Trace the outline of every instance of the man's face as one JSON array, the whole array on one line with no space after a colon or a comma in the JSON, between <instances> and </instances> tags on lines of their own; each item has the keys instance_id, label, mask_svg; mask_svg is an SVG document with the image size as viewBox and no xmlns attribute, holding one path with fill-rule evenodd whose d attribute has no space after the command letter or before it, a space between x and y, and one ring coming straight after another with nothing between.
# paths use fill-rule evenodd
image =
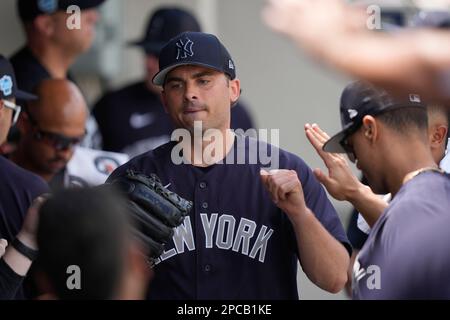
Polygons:
<instances>
[{"instance_id":1,"label":"man's face","mask_svg":"<svg viewBox=\"0 0 450 320\"><path fill-rule=\"evenodd\" d=\"M191 131L193 130L195 121L202 121L203 130L214 129L224 130L230 128L230 117L231 103L235 101L239 98L240 90L239 80L229 80L225 74L216 71L208 68L196 66L182 66L173 70L167 75L163 93L163 99L165 107L177 128L185 128Z\"/></svg>"},{"instance_id":2,"label":"man's face","mask_svg":"<svg viewBox=\"0 0 450 320\"><path fill-rule=\"evenodd\" d=\"M378 152L374 147L370 145L369 140L365 137L364 128L361 128L357 131L348 137L347 140L348 145L353 151L357 168L362 172L372 190L377 194L385 194L389 192L387 188L383 174L384 172L380 167L380 163L383 163Z\"/></svg>"},{"instance_id":3,"label":"man's face","mask_svg":"<svg viewBox=\"0 0 450 320\"><path fill-rule=\"evenodd\" d=\"M94 9L81 10L80 24L80 28L69 29L66 23L71 22L70 14L63 12L58 12L52 15L53 25L54 25L53 40L64 48L73 53L81 54L90 49L95 37L95 28L99 15L97 9Z\"/></svg>"},{"instance_id":4,"label":"man's face","mask_svg":"<svg viewBox=\"0 0 450 320\"><path fill-rule=\"evenodd\" d=\"M4 104L3 100L0 100L0 145L6 142L7 136L11 126L12 120L12 115L13 111L10 109L5 107Z\"/></svg>"},{"instance_id":5,"label":"man's face","mask_svg":"<svg viewBox=\"0 0 450 320\"><path fill-rule=\"evenodd\" d=\"M39 172L53 175L59 172L65 167L72 157L74 152L74 148L83 138L85 134L85 126L86 116L73 117L71 121L57 121L48 117L39 119L28 119L27 134L23 139L26 146L27 155L34 166Z\"/></svg>"}]
</instances>

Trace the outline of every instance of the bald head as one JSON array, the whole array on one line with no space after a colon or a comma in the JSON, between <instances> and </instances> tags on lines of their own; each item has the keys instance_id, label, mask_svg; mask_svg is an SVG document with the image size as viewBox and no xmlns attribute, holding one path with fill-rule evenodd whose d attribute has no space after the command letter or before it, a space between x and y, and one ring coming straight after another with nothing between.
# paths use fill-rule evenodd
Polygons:
<instances>
[{"instance_id":1,"label":"bald head","mask_svg":"<svg viewBox=\"0 0 450 320\"><path fill-rule=\"evenodd\" d=\"M49 131L61 132L69 136L74 135L80 135L80 130L84 131L87 115L87 105L80 91L76 85L69 81L64 79L48 79L41 82L35 89L35 93L39 99L29 104L28 111L31 115L39 124L42 127Z\"/></svg>"},{"instance_id":2,"label":"bald head","mask_svg":"<svg viewBox=\"0 0 450 320\"><path fill-rule=\"evenodd\" d=\"M79 89L71 81L60 79L49 79L41 82L34 90L39 99L28 104L26 112L19 122L19 127L22 136L18 147L13 159L19 165L43 177L46 181L50 181L54 175L63 169L70 160L74 152L74 146L82 140L85 134L85 129L88 113L87 105Z\"/></svg>"}]
</instances>

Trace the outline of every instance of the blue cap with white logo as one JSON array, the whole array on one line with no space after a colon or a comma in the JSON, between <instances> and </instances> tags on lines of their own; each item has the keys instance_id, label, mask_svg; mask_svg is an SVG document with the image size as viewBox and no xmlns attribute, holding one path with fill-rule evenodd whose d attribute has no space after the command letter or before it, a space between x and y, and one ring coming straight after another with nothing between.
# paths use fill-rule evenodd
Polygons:
<instances>
[{"instance_id":1,"label":"blue cap with white logo","mask_svg":"<svg viewBox=\"0 0 450 320\"><path fill-rule=\"evenodd\" d=\"M17 85L14 71L12 66L8 59L1 55L0 56L0 99L6 99L15 98L23 100L33 100L37 98L37 97L29 93L22 91L17 88Z\"/></svg>"},{"instance_id":2,"label":"blue cap with white logo","mask_svg":"<svg viewBox=\"0 0 450 320\"><path fill-rule=\"evenodd\" d=\"M227 74L232 80L236 78L236 72L235 65L229 53L217 37L211 34L196 32L185 32L168 41L170 42L161 50L159 61L160 72L152 79L155 85L163 86L169 72L180 66L187 65L194 65L209 68Z\"/></svg>"},{"instance_id":3,"label":"blue cap with white logo","mask_svg":"<svg viewBox=\"0 0 450 320\"><path fill-rule=\"evenodd\" d=\"M341 96L340 109L342 131L335 135L324 144L323 150L327 152L336 153L346 153L345 149L342 145L343 141L349 136L357 131L361 127L364 117L368 115L375 116L390 110L406 107L413 107L426 108L426 104L422 99L420 95L413 93L401 95L394 95L383 89L374 86L366 82L360 81L352 83L345 88Z\"/></svg>"}]
</instances>

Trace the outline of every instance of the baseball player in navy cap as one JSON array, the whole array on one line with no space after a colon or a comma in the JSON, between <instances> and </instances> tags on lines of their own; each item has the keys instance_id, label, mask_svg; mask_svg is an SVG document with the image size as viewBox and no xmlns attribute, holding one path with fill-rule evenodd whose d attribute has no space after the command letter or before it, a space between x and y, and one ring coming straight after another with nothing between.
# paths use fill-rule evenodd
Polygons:
<instances>
[{"instance_id":1,"label":"baseball player in navy cap","mask_svg":"<svg viewBox=\"0 0 450 320\"><path fill-rule=\"evenodd\" d=\"M24 222L25 215L33 200L44 193L48 192L48 185L39 177L31 173L20 168L0 155L0 175L1 179L0 188L0 239L4 239L16 245L18 252L34 252L36 248L33 242L29 243L27 239L20 237L20 243L13 241L21 229ZM5 142L8 132L12 124L17 121L22 108L16 103L16 99L28 100L37 98L35 96L20 90L17 85L14 71L11 64L7 59L0 55L0 144ZM24 273L20 274L14 273L23 271L26 273L31 263L31 259L24 257L28 260L27 267L21 271L17 271L12 264L7 267L2 259L0 262L1 275L10 275L7 279L0 279L0 296L11 298L24 298L23 290L21 288L17 289L23 279ZM2 280L4 280L9 283L5 289ZM9 290L14 282L13 290Z\"/></svg>"},{"instance_id":2,"label":"baseball player in navy cap","mask_svg":"<svg viewBox=\"0 0 450 320\"><path fill-rule=\"evenodd\" d=\"M27 44L11 57L11 61L15 69L19 85L28 91L32 91L41 80L48 78L70 78L68 71L79 55L85 52L91 47L95 34L95 26L98 19L97 7L105 0L79 0L75 1L63 0L18 0L17 4L19 16L23 24L27 40ZM79 28L69 28L67 23L70 15L66 10L72 5L78 7L81 11Z\"/></svg>"},{"instance_id":3,"label":"baseball player in navy cap","mask_svg":"<svg viewBox=\"0 0 450 320\"><path fill-rule=\"evenodd\" d=\"M450 184L450 177L440 170L431 152L429 142L426 105L421 96L413 93L398 97L387 91L362 82L356 82L346 87L341 100L341 118L343 130L328 140L320 152L347 153L363 172L374 192L380 194L391 193L394 198L379 218L379 212L387 205L380 197L377 201L372 192L366 192L364 186L353 191L356 206L374 212L376 217L372 230L355 263L353 283L354 287L354 299L446 299L450 298L449 273L450 260L447 253L449 249L447 227L450 220L448 215ZM320 129L307 126L307 134L315 136L312 140L322 140L324 136ZM334 171L330 170L330 176L346 172L340 169ZM336 154L333 161L346 165ZM360 192L368 194L369 198L358 196ZM349 191L339 186L343 194Z\"/></svg>"},{"instance_id":4,"label":"baseball player in navy cap","mask_svg":"<svg viewBox=\"0 0 450 320\"><path fill-rule=\"evenodd\" d=\"M99 18L98 8L105 0L17 0L18 14L22 22L26 38L26 44L11 56L11 62L15 70L19 86L25 90L32 92L41 81L49 78L68 79L73 80L69 70L79 56L89 50L94 40L96 24ZM82 145L94 147L98 144L97 126L93 117L88 120L88 133ZM14 150L14 146L19 139L19 132L15 129L8 140L11 144L8 148ZM80 11L72 11L77 7ZM71 22L79 22L79 26L75 24ZM78 18L73 18L79 14Z\"/></svg>"},{"instance_id":5,"label":"baseball player in navy cap","mask_svg":"<svg viewBox=\"0 0 450 320\"><path fill-rule=\"evenodd\" d=\"M130 42L131 46L141 49L145 54L144 62L146 73L146 78L118 90L106 93L96 104L93 109L93 113L98 123L102 138L104 150L118 152L123 152L133 157L155 148L169 141L174 128L169 116L165 113L161 100L160 87L153 84L152 79L159 70L159 55L162 48L174 37L185 31L201 32L201 26L193 14L183 8L163 6L156 9L151 15L143 37L138 40ZM232 129L241 129L245 131L254 127L252 118L243 103L240 102L232 108L231 125Z\"/></svg>"},{"instance_id":6,"label":"baseball player in navy cap","mask_svg":"<svg viewBox=\"0 0 450 320\"><path fill-rule=\"evenodd\" d=\"M264 142L234 133L230 128L230 110L240 97L240 81L237 77L235 63L228 51L215 35L196 32L185 32L175 37L162 49L159 62L160 71L152 81L162 87L164 105L180 135L180 140L171 142L133 159L113 173L110 180L125 174L130 169L149 174L156 173L170 190L194 202L194 207L181 226L176 229L173 239L156 262L154 279L149 292L149 299L298 299L297 270L299 260L308 277L317 285L331 292L339 292L346 282L350 248L340 221L324 190L314 176L310 168L298 157ZM271 163L265 163L255 150L269 150ZM262 170L268 167L279 170Z\"/></svg>"},{"instance_id":7,"label":"baseball player in navy cap","mask_svg":"<svg viewBox=\"0 0 450 320\"><path fill-rule=\"evenodd\" d=\"M12 65L7 59L0 55L0 98L4 108L12 113L11 122L9 125L5 123L0 127L2 129L2 133L0 136L0 142L5 141L8 131L11 125L15 125L18 119L21 112L21 106L15 104L16 99L26 100L24 101L36 99L36 96L20 90L18 89L14 71ZM3 119L8 120L8 115ZM8 111L3 111L6 113Z\"/></svg>"}]
</instances>

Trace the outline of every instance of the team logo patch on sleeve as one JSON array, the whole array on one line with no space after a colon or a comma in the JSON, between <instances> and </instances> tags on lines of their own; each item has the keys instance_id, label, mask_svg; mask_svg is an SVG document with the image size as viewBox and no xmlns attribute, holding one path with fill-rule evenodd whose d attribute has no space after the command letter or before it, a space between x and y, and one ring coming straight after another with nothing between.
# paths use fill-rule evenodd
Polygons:
<instances>
[{"instance_id":1,"label":"team logo patch on sleeve","mask_svg":"<svg viewBox=\"0 0 450 320\"><path fill-rule=\"evenodd\" d=\"M95 166L100 173L107 175L109 175L116 169L120 166L120 164L116 159L109 157L103 156L99 156L101 157L98 157L94 160Z\"/></svg>"}]
</instances>

